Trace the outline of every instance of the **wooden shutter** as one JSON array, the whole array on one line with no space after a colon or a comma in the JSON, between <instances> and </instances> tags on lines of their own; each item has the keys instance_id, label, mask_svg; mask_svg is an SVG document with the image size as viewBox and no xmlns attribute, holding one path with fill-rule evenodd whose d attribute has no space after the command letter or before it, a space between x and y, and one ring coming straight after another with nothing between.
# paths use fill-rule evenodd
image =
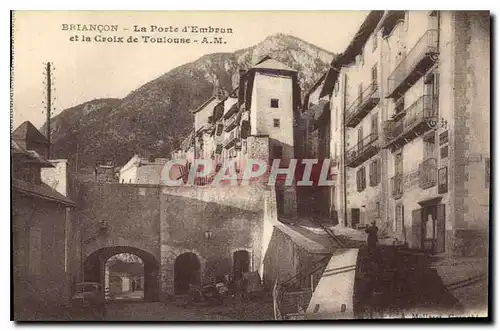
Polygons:
<instances>
[{"instance_id":1,"label":"wooden shutter","mask_svg":"<svg viewBox=\"0 0 500 331\"><path fill-rule=\"evenodd\" d=\"M374 163L376 162L371 162L369 166L369 178L370 186L374 186Z\"/></svg>"},{"instance_id":2,"label":"wooden shutter","mask_svg":"<svg viewBox=\"0 0 500 331\"><path fill-rule=\"evenodd\" d=\"M378 113L376 113L372 115L371 120L371 131L373 135L378 135Z\"/></svg>"},{"instance_id":3,"label":"wooden shutter","mask_svg":"<svg viewBox=\"0 0 500 331\"><path fill-rule=\"evenodd\" d=\"M445 205L440 203L437 207L436 230L436 240L435 253L444 253L445 251L445 228L446 224Z\"/></svg>"},{"instance_id":4,"label":"wooden shutter","mask_svg":"<svg viewBox=\"0 0 500 331\"><path fill-rule=\"evenodd\" d=\"M363 191L366 187L366 170L364 166L361 168L362 174L361 179L362 177L362 183L361 183L362 185L361 186Z\"/></svg>"},{"instance_id":5,"label":"wooden shutter","mask_svg":"<svg viewBox=\"0 0 500 331\"><path fill-rule=\"evenodd\" d=\"M375 169L377 177L376 176L377 180L375 184L376 185L378 185L381 181L381 164L380 159L377 159L376 163L376 167L375 168L377 169Z\"/></svg>"},{"instance_id":6,"label":"wooden shutter","mask_svg":"<svg viewBox=\"0 0 500 331\"><path fill-rule=\"evenodd\" d=\"M412 222L410 238L410 243L409 241L410 248L419 248L419 249L423 248L422 245L422 209L417 209L412 211Z\"/></svg>"},{"instance_id":7,"label":"wooden shutter","mask_svg":"<svg viewBox=\"0 0 500 331\"><path fill-rule=\"evenodd\" d=\"M362 173L360 168L358 171L358 192L361 192L362 190Z\"/></svg>"}]
</instances>

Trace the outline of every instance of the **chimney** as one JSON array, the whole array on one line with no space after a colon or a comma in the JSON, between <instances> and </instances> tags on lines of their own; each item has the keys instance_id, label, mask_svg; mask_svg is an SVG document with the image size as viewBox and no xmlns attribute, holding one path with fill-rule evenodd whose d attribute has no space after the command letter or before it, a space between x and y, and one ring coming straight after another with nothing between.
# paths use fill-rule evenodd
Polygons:
<instances>
[{"instance_id":1,"label":"chimney","mask_svg":"<svg viewBox=\"0 0 500 331\"><path fill-rule=\"evenodd\" d=\"M239 69L239 76L238 101L238 105L240 105L244 103L245 93L246 85L245 87L244 75L246 74L246 70L242 69Z\"/></svg>"}]
</instances>

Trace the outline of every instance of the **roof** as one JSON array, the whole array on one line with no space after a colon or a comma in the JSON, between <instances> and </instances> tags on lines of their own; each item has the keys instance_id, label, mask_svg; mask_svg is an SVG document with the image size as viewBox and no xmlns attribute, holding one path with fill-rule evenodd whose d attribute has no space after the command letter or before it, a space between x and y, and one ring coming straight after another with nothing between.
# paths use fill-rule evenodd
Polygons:
<instances>
[{"instance_id":1,"label":"roof","mask_svg":"<svg viewBox=\"0 0 500 331\"><path fill-rule=\"evenodd\" d=\"M191 111L193 114L198 112L202 110L205 107L211 102L215 99L215 96L213 96L207 100L199 107L195 110Z\"/></svg>"},{"instance_id":2,"label":"roof","mask_svg":"<svg viewBox=\"0 0 500 331\"><path fill-rule=\"evenodd\" d=\"M35 151L27 151L16 142L17 141L11 140L11 151L13 156L16 156L24 158L24 163L38 164L45 167L54 167L54 165L50 162L41 156Z\"/></svg>"},{"instance_id":3,"label":"roof","mask_svg":"<svg viewBox=\"0 0 500 331\"><path fill-rule=\"evenodd\" d=\"M363 22L352 40L344 52L333 59L331 63L329 71L327 73L326 80L321 93L320 97L324 96L331 93L340 73L341 66L351 63L361 51L370 36L375 30L384 15L384 11L370 11Z\"/></svg>"},{"instance_id":4,"label":"roof","mask_svg":"<svg viewBox=\"0 0 500 331\"><path fill-rule=\"evenodd\" d=\"M365 44L370 36L376 28L378 24L384 15L384 11L371 11L370 12L365 19L347 48L343 54L343 61L345 64L349 63L361 52L362 48Z\"/></svg>"},{"instance_id":5,"label":"roof","mask_svg":"<svg viewBox=\"0 0 500 331\"><path fill-rule=\"evenodd\" d=\"M404 20L405 16L405 11L403 11L399 10L399 11L392 10L390 11L386 11L380 21L376 29L378 31L383 28L383 34L382 32L383 37L384 37L391 33L393 29L400 20Z\"/></svg>"},{"instance_id":6,"label":"roof","mask_svg":"<svg viewBox=\"0 0 500 331\"><path fill-rule=\"evenodd\" d=\"M74 202L50 187L50 186L43 182L39 185L31 183L15 178L13 178L12 181L13 188L17 191L24 194L33 196L47 200L63 204L67 206L77 206Z\"/></svg>"},{"instance_id":7,"label":"roof","mask_svg":"<svg viewBox=\"0 0 500 331\"><path fill-rule=\"evenodd\" d=\"M47 145L50 143L45 136L37 129L35 127L31 122L25 121L20 125L16 128L12 134L12 139L20 141L26 141L43 144Z\"/></svg>"},{"instance_id":8,"label":"roof","mask_svg":"<svg viewBox=\"0 0 500 331\"><path fill-rule=\"evenodd\" d=\"M291 68L282 63L270 58L269 58L253 66L252 69L264 69L279 70L292 71L296 72L297 70Z\"/></svg>"},{"instance_id":9,"label":"roof","mask_svg":"<svg viewBox=\"0 0 500 331\"><path fill-rule=\"evenodd\" d=\"M343 56L339 54L333 61L327 73L326 72L325 82L323 86L322 90L320 94L320 98L326 95L331 94L336 83L343 63Z\"/></svg>"},{"instance_id":10,"label":"roof","mask_svg":"<svg viewBox=\"0 0 500 331\"><path fill-rule=\"evenodd\" d=\"M328 71L326 71L314 84L307 92L304 97L303 108L303 110L307 109L308 107L309 100L310 96L325 80L328 73Z\"/></svg>"}]
</instances>

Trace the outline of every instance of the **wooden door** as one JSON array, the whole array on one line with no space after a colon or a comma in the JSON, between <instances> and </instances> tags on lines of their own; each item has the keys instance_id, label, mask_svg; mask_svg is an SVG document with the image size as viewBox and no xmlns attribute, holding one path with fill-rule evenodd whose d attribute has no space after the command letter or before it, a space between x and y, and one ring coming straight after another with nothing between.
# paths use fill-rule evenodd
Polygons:
<instances>
[{"instance_id":1,"label":"wooden door","mask_svg":"<svg viewBox=\"0 0 500 331\"><path fill-rule=\"evenodd\" d=\"M410 241L409 243L411 248L416 248L420 249L423 248L422 243L422 209L417 209L412 211L412 224L411 229L412 229L410 237Z\"/></svg>"},{"instance_id":2,"label":"wooden door","mask_svg":"<svg viewBox=\"0 0 500 331\"><path fill-rule=\"evenodd\" d=\"M436 224L436 240L435 253L437 254L446 252L445 251L445 239L446 225L445 204L440 204L436 206L437 213Z\"/></svg>"}]
</instances>

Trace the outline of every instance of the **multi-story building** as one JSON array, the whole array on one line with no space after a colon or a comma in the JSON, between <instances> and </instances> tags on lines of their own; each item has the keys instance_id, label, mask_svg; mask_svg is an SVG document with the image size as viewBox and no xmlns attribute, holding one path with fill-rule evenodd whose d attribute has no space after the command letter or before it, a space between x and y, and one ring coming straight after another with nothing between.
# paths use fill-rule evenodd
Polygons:
<instances>
[{"instance_id":1,"label":"multi-story building","mask_svg":"<svg viewBox=\"0 0 500 331\"><path fill-rule=\"evenodd\" d=\"M489 54L489 14L485 12L391 11L372 11L367 17L346 50L333 63L326 77L325 88L330 94L331 119L341 109L340 121L331 120L331 145L344 144L338 186L345 189L344 202L339 205L341 224L357 228L375 220L382 231L408 244L410 248L426 250L435 253L447 253L460 255L483 254L487 249L487 240L489 205ZM342 134L338 134L336 122L341 122ZM332 92L336 90L338 85L340 93Z\"/></svg>"},{"instance_id":2,"label":"multi-story building","mask_svg":"<svg viewBox=\"0 0 500 331\"><path fill-rule=\"evenodd\" d=\"M12 200L13 272L15 319L20 320L36 319L36 315L48 318L54 317L50 309L57 310L69 303L71 291L71 283L78 274L73 261L77 260L78 253L74 244L77 240L78 230L73 210L76 205L70 198L69 185L66 176L65 164L60 167L61 160L48 161L42 155L47 155L48 141L30 122L26 122L13 132L12 149ZM41 172L45 168L52 168L52 174ZM50 179L56 179L48 184L44 182Z\"/></svg>"},{"instance_id":3,"label":"multi-story building","mask_svg":"<svg viewBox=\"0 0 500 331\"><path fill-rule=\"evenodd\" d=\"M173 152L173 157L188 156L192 150L195 158L212 159L219 168L225 161L234 159L237 165L237 171L242 175L242 167L248 159L264 158L269 170L275 159L281 160L279 164L281 168L288 167L294 156L295 143L294 138L294 120L298 118L300 103L300 89L297 78L297 71L269 57L265 57L248 70L239 70L239 86L223 98L211 98L195 112L195 122L194 139L185 143L182 151ZM282 213L296 215L296 196L295 187L277 184L277 198ZM210 181L203 181L204 185Z\"/></svg>"},{"instance_id":4,"label":"multi-story building","mask_svg":"<svg viewBox=\"0 0 500 331\"><path fill-rule=\"evenodd\" d=\"M459 255L484 254L487 250L489 215L489 108L490 84L489 80L490 18L488 12L467 12L411 11L386 13L379 26L383 38L382 53L387 65L382 77L386 86L384 95L388 100L384 121L384 147L387 152L387 174L390 179L388 212L392 220L392 231L411 247L429 250L435 253L450 253Z\"/></svg>"}]
</instances>

